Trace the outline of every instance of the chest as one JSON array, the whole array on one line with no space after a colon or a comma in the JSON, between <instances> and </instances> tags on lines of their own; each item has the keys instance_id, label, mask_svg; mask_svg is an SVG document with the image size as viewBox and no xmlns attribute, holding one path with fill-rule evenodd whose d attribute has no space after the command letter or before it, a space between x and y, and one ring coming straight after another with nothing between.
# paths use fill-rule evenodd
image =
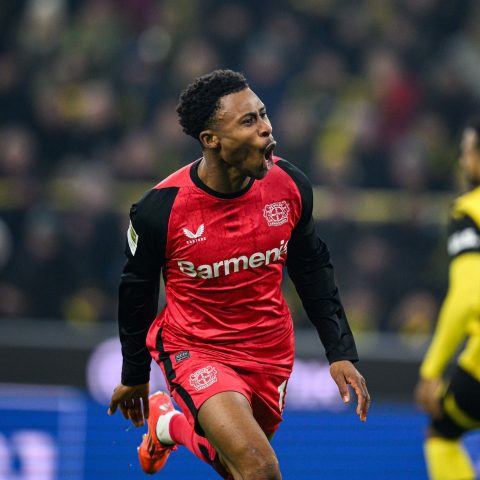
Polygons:
<instances>
[{"instance_id":1,"label":"chest","mask_svg":"<svg viewBox=\"0 0 480 480\"><path fill-rule=\"evenodd\" d=\"M273 260L277 254L274 249L284 249L301 214L301 205L296 195L286 189L275 189L255 188L240 198L230 199L215 198L198 190L191 190L178 197L173 207L168 229L166 256L167 262L175 262L179 260L188 260L196 265L207 264L234 259L253 262L269 261L266 255Z\"/></svg>"}]
</instances>

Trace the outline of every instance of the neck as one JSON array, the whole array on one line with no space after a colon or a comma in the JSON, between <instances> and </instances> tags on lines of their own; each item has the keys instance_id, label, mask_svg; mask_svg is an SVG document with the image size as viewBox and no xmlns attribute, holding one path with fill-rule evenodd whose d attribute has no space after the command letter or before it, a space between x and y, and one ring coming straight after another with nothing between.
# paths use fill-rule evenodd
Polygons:
<instances>
[{"instance_id":1,"label":"neck","mask_svg":"<svg viewBox=\"0 0 480 480\"><path fill-rule=\"evenodd\" d=\"M238 169L227 164L220 158L211 156L206 152L198 167L198 175L201 181L208 187L216 192L225 194L234 193L240 191L247 186L251 179L252 178L241 173Z\"/></svg>"}]
</instances>

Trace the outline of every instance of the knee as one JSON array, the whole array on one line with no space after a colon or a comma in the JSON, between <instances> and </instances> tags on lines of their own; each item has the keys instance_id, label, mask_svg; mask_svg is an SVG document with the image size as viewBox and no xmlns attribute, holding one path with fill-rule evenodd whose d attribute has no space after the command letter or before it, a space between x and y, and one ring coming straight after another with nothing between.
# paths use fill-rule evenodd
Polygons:
<instances>
[{"instance_id":1,"label":"knee","mask_svg":"<svg viewBox=\"0 0 480 480\"><path fill-rule=\"evenodd\" d=\"M250 455L250 460L243 463L244 466L241 470L242 478L245 480L280 480L282 478L278 461L275 455L259 455L252 451L253 455Z\"/></svg>"},{"instance_id":2,"label":"knee","mask_svg":"<svg viewBox=\"0 0 480 480\"><path fill-rule=\"evenodd\" d=\"M279 466L278 461L272 461L270 462L266 462L262 465L254 472L249 476L244 478L250 480L281 480L281 474Z\"/></svg>"}]
</instances>

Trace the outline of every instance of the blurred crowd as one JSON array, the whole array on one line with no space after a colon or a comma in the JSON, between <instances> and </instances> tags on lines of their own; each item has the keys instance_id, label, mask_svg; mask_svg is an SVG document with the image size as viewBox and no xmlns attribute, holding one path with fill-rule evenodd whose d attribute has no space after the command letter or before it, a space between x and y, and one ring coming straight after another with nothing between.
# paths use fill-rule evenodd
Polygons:
<instances>
[{"instance_id":1,"label":"blurred crowd","mask_svg":"<svg viewBox=\"0 0 480 480\"><path fill-rule=\"evenodd\" d=\"M269 111L278 145L277 153L303 169L315 185L327 192L334 208L318 225L318 231L331 248L338 281L351 324L358 331L430 332L446 285L447 258L444 246L444 224L420 218L414 213L399 221L364 221L341 214L342 199L353 189L401 192L416 195L458 191L456 168L459 134L467 118L474 112L480 93L480 3L473 0L137 0L3 0L0 13L0 318L50 318L83 324L115 320L117 287L122 264L129 205L164 176L200 156L199 145L180 131L175 110L179 92L195 77L220 67L243 71ZM288 281L284 288L299 326L308 323Z\"/></svg>"}]
</instances>

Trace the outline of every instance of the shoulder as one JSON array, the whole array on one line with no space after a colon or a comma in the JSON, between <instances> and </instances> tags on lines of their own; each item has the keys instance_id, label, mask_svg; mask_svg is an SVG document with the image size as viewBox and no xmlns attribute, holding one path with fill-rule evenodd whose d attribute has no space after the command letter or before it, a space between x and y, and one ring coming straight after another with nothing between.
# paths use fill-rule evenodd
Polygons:
<instances>
[{"instance_id":1,"label":"shoulder","mask_svg":"<svg viewBox=\"0 0 480 480\"><path fill-rule=\"evenodd\" d=\"M192 181L189 173L194 162L185 166L174 172L145 193L138 202L132 205L131 214L135 215L138 219L149 223L156 218L164 216L165 212L169 213L178 193L181 188L192 186Z\"/></svg>"},{"instance_id":2,"label":"shoulder","mask_svg":"<svg viewBox=\"0 0 480 480\"><path fill-rule=\"evenodd\" d=\"M300 184L307 187L311 188L310 182L307 176L297 167L288 161L284 159L279 157L275 157L275 164L284 172L290 177L292 178L297 185Z\"/></svg>"},{"instance_id":3,"label":"shoulder","mask_svg":"<svg viewBox=\"0 0 480 480\"><path fill-rule=\"evenodd\" d=\"M157 186L145 192L143 195L134 205L138 210L147 213L160 207L171 198L175 196L179 189L178 187L170 187L158 188Z\"/></svg>"},{"instance_id":4,"label":"shoulder","mask_svg":"<svg viewBox=\"0 0 480 480\"><path fill-rule=\"evenodd\" d=\"M190 173L192 167L198 160L194 162L190 163L187 165L174 172L159 183L153 188L158 189L169 188L174 187L179 188L192 185L192 181Z\"/></svg>"},{"instance_id":5,"label":"shoulder","mask_svg":"<svg viewBox=\"0 0 480 480\"><path fill-rule=\"evenodd\" d=\"M292 180L296 187L303 201L307 201L309 204L313 202L313 197L312 186L307 176L297 167L291 163L284 159L279 157L274 157L275 165L279 168L276 170L283 172L283 174L288 176Z\"/></svg>"},{"instance_id":6,"label":"shoulder","mask_svg":"<svg viewBox=\"0 0 480 480\"><path fill-rule=\"evenodd\" d=\"M456 199L451 209L449 227L448 250L450 256L457 256L462 253L471 252L480 252L480 187Z\"/></svg>"},{"instance_id":7,"label":"shoulder","mask_svg":"<svg viewBox=\"0 0 480 480\"><path fill-rule=\"evenodd\" d=\"M311 184L307 176L297 167L283 158L275 157L274 158L276 170L284 175L288 176L292 183L292 189L294 189L296 193L295 195L298 199L301 205L301 217L300 224L304 224L311 217L313 209L313 193Z\"/></svg>"},{"instance_id":8,"label":"shoulder","mask_svg":"<svg viewBox=\"0 0 480 480\"><path fill-rule=\"evenodd\" d=\"M144 193L139 201L132 205L130 211L130 218L137 228L157 228L167 223L171 210L179 189L178 187L172 187L158 188L158 186Z\"/></svg>"},{"instance_id":9,"label":"shoulder","mask_svg":"<svg viewBox=\"0 0 480 480\"><path fill-rule=\"evenodd\" d=\"M452 206L451 211L451 219L454 221L458 221L465 217L469 217L477 226L480 226L480 187L478 187L473 190L463 195L456 199Z\"/></svg>"}]
</instances>

